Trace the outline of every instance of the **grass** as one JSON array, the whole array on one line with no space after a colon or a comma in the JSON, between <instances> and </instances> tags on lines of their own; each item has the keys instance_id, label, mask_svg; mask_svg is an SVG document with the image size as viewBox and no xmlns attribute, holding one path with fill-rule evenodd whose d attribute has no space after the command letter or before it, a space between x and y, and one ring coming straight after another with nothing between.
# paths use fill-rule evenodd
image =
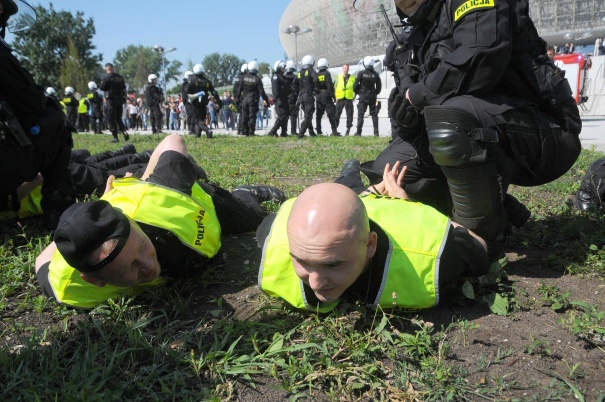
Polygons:
<instances>
[{"instance_id":1,"label":"grass","mask_svg":"<svg viewBox=\"0 0 605 402\"><path fill-rule=\"evenodd\" d=\"M419 314L394 315L392 311L374 311L358 305L344 304L332 313L320 316L297 311L254 290L260 255L251 234L226 239L223 250L225 265L208 269L191 281L173 283L134 299L119 299L85 313L58 305L40 294L33 268L35 257L51 239L35 219L20 224L3 223L0 255L0 400L84 400L88 401L133 400L301 400L499 400L505 395L517 395L517 379L506 375L488 375L491 369L512 366L518 358L512 348L497 346L468 366L458 364L452 348L457 341L468 349L476 346L472 340L483 327L471 317L449 318L450 324L436 325ZM187 147L212 180L229 189L245 184L268 184L280 187L292 197L311 184L335 179L346 159L372 160L388 144L385 138L354 137L305 139L283 138L239 138L218 136L211 141L186 137ZM546 256L537 266L547 272L571 274L598 281L605 277L604 215L578 213L567 199L573 195L589 163L601 154L585 150L576 165L561 179L540 188L512 188L512 193L528 205L533 215L526 228L511 237L510 242L520 248L542 251ZM567 331L595 348L603 348L603 311L595 304L577 300L557 287L541 283L536 297L542 299L527 309L545 305ZM573 361L560 373L550 375L543 395L563 399L589 392L598 396L604 389L583 390L575 383L591 377L585 366ZM555 340L528 338L517 355L540 359L552 358ZM92 153L122 146L107 143L109 136L75 135L75 148L88 148ZM138 151L155 147L163 136L132 136ZM468 298L469 287L457 299L469 300L484 293L477 287ZM516 307L514 286L500 293ZM484 375L476 384L466 378L473 374ZM485 315L490 314L487 306L475 305ZM498 318L513 323L514 316ZM489 288L503 290L500 282Z\"/></svg>"}]
</instances>

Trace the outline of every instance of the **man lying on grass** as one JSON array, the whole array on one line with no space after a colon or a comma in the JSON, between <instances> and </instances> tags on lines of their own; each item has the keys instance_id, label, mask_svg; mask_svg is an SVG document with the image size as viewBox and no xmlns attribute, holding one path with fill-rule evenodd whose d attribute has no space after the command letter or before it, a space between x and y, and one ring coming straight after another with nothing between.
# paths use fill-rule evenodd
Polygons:
<instances>
[{"instance_id":1,"label":"man lying on grass","mask_svg":"<svg viewBox=\"0 0 605 402\"><path fill-rule=\"evenodd\" d=\"M401 187L406 169L399 170L399 163L385 168L383 182L370 188L359 196L352 189L363 191L358 161L348 161L335 183L318 184L307 189L297 198L284 203L277 214L267 216L256 232L259 243L264 245L259 277L259 287L268 294L282 298L297 308L323 312L331 310L341 300L358 301L376 306L416 309L432 307L438 303L440 286L459 276L479 276L487 273L489 266L485 241L429 206L409 201L406 193Z\"/></svg>"},{"instance_id":2,"label":"man lying on grass","mask_svg":"<svg viewBox=\"0 0 605 402\"><path fill-rule=\"evenodd\" d=\"M146 287L161 284L164 278L182 278L198 272L206 262L217 254L221 245L221 232L228 234L255 230L266 214L261 207L261 202L270 200L283 201L286 196L277 188L266 186L241 186L230 192L211 184L198 182L195 168L187 156L187 150L181 137L175 134L167 137L156 148L141 179L132 177L108 180L106 192L99 201L74 204L62 215L52 243L36 259L37 277L45 294L74 307L91 308L123 293L132 294Z\"/></svg>"}]
</instances>

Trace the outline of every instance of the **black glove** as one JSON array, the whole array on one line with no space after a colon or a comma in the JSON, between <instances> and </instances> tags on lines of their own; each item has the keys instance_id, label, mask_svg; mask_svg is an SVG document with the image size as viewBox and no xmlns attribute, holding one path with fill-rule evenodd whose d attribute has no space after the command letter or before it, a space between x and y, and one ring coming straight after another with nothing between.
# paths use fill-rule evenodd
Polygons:
<instances>
[{"instance_id":1,"label":"black glove","mask_svg":"<svg viewBox=\"0 0 605 402\"><path fill-rule=\"evenodd\" d=\"M398 88L394 88L389 97L389 116L395 119L399 125L410 128L416 127L420 120L420 112L412 105L408 99L400 95Z\"/></svg>"}]
</instances>

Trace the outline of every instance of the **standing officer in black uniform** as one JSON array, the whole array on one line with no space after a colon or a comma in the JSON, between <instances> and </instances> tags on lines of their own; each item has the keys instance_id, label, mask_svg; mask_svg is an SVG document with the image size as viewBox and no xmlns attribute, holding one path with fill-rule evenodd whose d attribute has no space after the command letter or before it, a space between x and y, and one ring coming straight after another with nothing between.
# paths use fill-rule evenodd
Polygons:
<instances>
[{"instance_id":1,"label":"standing officer in black uniform","mask_svg":"<svg viewBox=\"0 0 605 402\"><path fill-rule=\"evenodd\" d=\"M247 136L255 136L254 132L256 127L256 118L259 108L259 102L261 97L269 105L269 100L264 90L262 80L258 75L258 63L254 60L249 62L247 66L248 71L241 76L238 87L238 93L237 98L240 100L242 116L242 133Z\"/></svg>"},{"instance_id":2,"label":"standing officer in black uniform","mask_svg":"<svg viewBox=\"0 0 605 402\"><path fill-rule=\"evenodd\" d=\"M239 91L239 87L242 76L248 71L247 63L243 63L240 69L240 73L237 78L234 84L234 90L233 92L234 100L237 110L237 116L236 114L237 122L237 135L242 135L242 118L241 101L238 97Z\"/></svg>"},{"instance_id":3,"label":"standing officer in black uniform","mask_svg":"<svg viewBox=\"0 0 605 402\"><path fill-rule=\"evenodd\" d=\"M317 85L316 108L317 106L316 119L316 124L317 134L322 134L321 124L321 120L325 111L328 118L332 131L331 136L341 136L336 130L335 107L335 93L334 84L330 73L328 70L329 64L327 59L321 58L318 62L318 71L317 76L318 80Z\"/></svg>"},{"instance_id":4,"label":"standing officer in black uniform","mask_svg":"<svg viewBox=\"0 0 605 402\"><path fill-rule=\"evenodd\" d=\"M93 80L88 83L89 92L86 96L91 106L92 112L92 123L93 129L95 134L101 134L102 132L101 126L103 117L102 114L103 99L99 94L97 90L97 85Z\"/></svg>"},{"instance_id":5,"label":"standing officer in black uniform","mask_svg":"<svg viewBox=\"0 0 605 402\"><path fill-rule=\"evenodd\" d=\"M144 89L145 99L150 111L150 117L152 132L154 134L161 132L163 116L160 106L164 98L162 89L157 85L158 81L158 77L154 74L150 74L148 77L148 82Z\"/></svg>"},{"instance_id":6,"label":"standing officer in black uniform","mask_svg":"<svg viewBox=\"0 0 605 402\"><path fill-rule=\"evenodd\" d=\"M285 61L276 61L274 65L274 73L272 79L272 93L274 100L274 108L276 116L275 124L268 134L270 136L278 136L277 131L281 128L280 137L287 137L287 126L290 113L289 107L290 85L290 81L284 77L284 73L286 65Z\"/></svg>"},{"instance_id":7,"label":"standing officer in black uniform","mask_svg":"<svg viewBox=\"0 0 605 402\"><path fill-rule=\"evenodd\" d=\"M197 124L196 136L201 138L201 132L204 131L208 139L211 139L213 132L207 127L205 121L210 93L217 99L217 103L221 109L222 107L222 102L211 81L206 77L204 67L200 64L196 64L193 69L194 79L187 87L188 98L192 103L195 109L195 113Z\"/></svg>"},{"instance_id":8,"label":"standing officer in black uniform","mask_svg":"<svg viewBox=\"0 0 605 402\"><path fill-rule=\"evenodd\" d=\"M112 63L107 63L105 66L106 75L103 79L100 88L105 94L108 110L109 124L109 128L114 138L110 142L115 143L119 142L118 135L118 130L123 133L125 142L129 140L129 135L126 131L126 128L121 118L124 104L126 100L126 85L123 77L116 73Z\"/></svg>"},{"instance_id":9,"label":"standing officer in black uniform","mask_svg":"<svg viewBox=\"0 0 605 402\"><path fill-rule=\"evenodd\" d=\"M381 92L382 86L381 80L379 74L374 69L375 59L371 56L366 56L363 60L364 69L358 73L354 88L355 93L359 95L358 108L358 116L356 136L361 136L362 129L364 121L364 114L369 106L370 114L372 119L374 131L374 136L378 136L378 111L376 107L377 95Z\"/></svg>"},{"instance_id":10,"label":"standing officer in black uniform","mask_svg":"<svg viewBox=\"0 0 605 402\"><path fill-rule=\"evenodd\" d=\"M34 180L40 172L44 178L41 205L45 213L45 225L49 230L55 227L61 214L73 201L71 194L71 180L68 167L71 155L72 139L65 117L56 98L46 96L42 88L35 83L31 75L22 67L10 48L4 40L5 31L8 25L10 30L9 18L19 12L16 19L22 23L13 27L17 29L26 29L22 22L35 21L35 10L24 1L0 0L0 133L0 194L0 200L6 200L6 205L0 205L1 210L18 210L19 203L16 189L25 182ZM25 18L18 18L22 15L30 14Z\"/></svg>"},{"instance_id":11,"label":"standing officer in black uniform","mask_svg":"<svg viewBox=\"0 0 605 402\"><path fill-rule=\"evenodd\" d=\"M446 178L453 203L453 220L474 231L488 242L488 251L492 260L501 256L509 224L522 225L529 216L529 211L507 194L508 185L535 186L550 182L565 173L575 162L581 150L580 140L581 122L569 85L563 74L547 57L546 44L539 36L529 16L528 0L509 0L476 2L461 0L420 0L405 7L398 5L398 14L414 26L406 40L403 51L397 52L401 81L398 94L391 96L389 111L399 124L424 139L419 147L422 151L427 178L437 167Z\"/></svg>"},{"instance_id":12,"label":"standing officer in black uniform","mask_svg":"<svg viewBox=\"0 0 605 402\"><path fill-rule=\"evenodd\" d=\"M77 99L75 98L74 93L75 91L73 87L67 86L64 91L64 97L62 101L65 106L67 116L69 120L73 127L77 127L78 109L79 103Z\"/></svg>"},{"instance_id":13,"label":"standing officer in black uniform","mask_svg":"<svg viewBox=\"0 0 605 402\"><path fill-rule=\"evenodd\" d=\"M194 75L192 71L186 71L184 74L184 79L182 85L182 90L181 94L182 96L182 100L185 106L186 118L187 120L188 134L196 134L195 129L196 123L195 113L195 109L192 104L188 97L187 89L191 79L193 79Z\"/></svg>"},{"instance_id":14,"label":"standing officer in black uniform","mask_svg":"<svg viewBox=\"0 0 605 402\"><path fill-rule=\"evenodd\" d=\"M300 87L296 72L296 63L292 60L286 61L286 73L284 77L289 83L290 92L289 90L288 104L290 113L291 135L297 135L297 124L299 109L297 102L300 90Z\"/></svg>"},{"instance_id":15,"label":"standing officer in black uniform","mask_svg":"<svg viewBox=\"0 0 605 402\"><path fill-rule=\"evenodd\" d=\"M300 91L298 103L300 104L304 112L304 116L298 137L303 138L307 129L312 137L316 136L312 125L313 115L315 108L315 95L318 81L317 74L313 68L315 61L313 57L309 55L305 55L302 60L302 68L300 72L298 72L297 76L300 87Z\"/></svg>"}]
</instances>

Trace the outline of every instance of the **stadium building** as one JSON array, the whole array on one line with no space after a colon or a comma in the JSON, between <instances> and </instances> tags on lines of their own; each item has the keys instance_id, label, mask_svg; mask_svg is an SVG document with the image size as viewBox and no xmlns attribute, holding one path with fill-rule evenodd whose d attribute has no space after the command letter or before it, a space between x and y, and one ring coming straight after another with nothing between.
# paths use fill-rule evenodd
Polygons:
<instances>
[{"instance_id":1,"label":"stadium building","mask_svg":"<svg viewBox=\"0 0 605 402\"><path fill-rule=\"evenodd\" d=\"M311 54L317 59L325 56L334 67L345 63L354 64L367 55L383 54L392 39L388 26L381 13L361 13L353 7L353 0L292 0L284 12L280 24L280 40L289 58L299 61L305 54ZM595 38L605 36L605 0L532 0L530 13L542 37L550 44L561 46L573 42L576 46L594 44ZM392 2L384 1L392 9L387 12L393 25L399 22Z\"/></svg>"}]
</instances>

